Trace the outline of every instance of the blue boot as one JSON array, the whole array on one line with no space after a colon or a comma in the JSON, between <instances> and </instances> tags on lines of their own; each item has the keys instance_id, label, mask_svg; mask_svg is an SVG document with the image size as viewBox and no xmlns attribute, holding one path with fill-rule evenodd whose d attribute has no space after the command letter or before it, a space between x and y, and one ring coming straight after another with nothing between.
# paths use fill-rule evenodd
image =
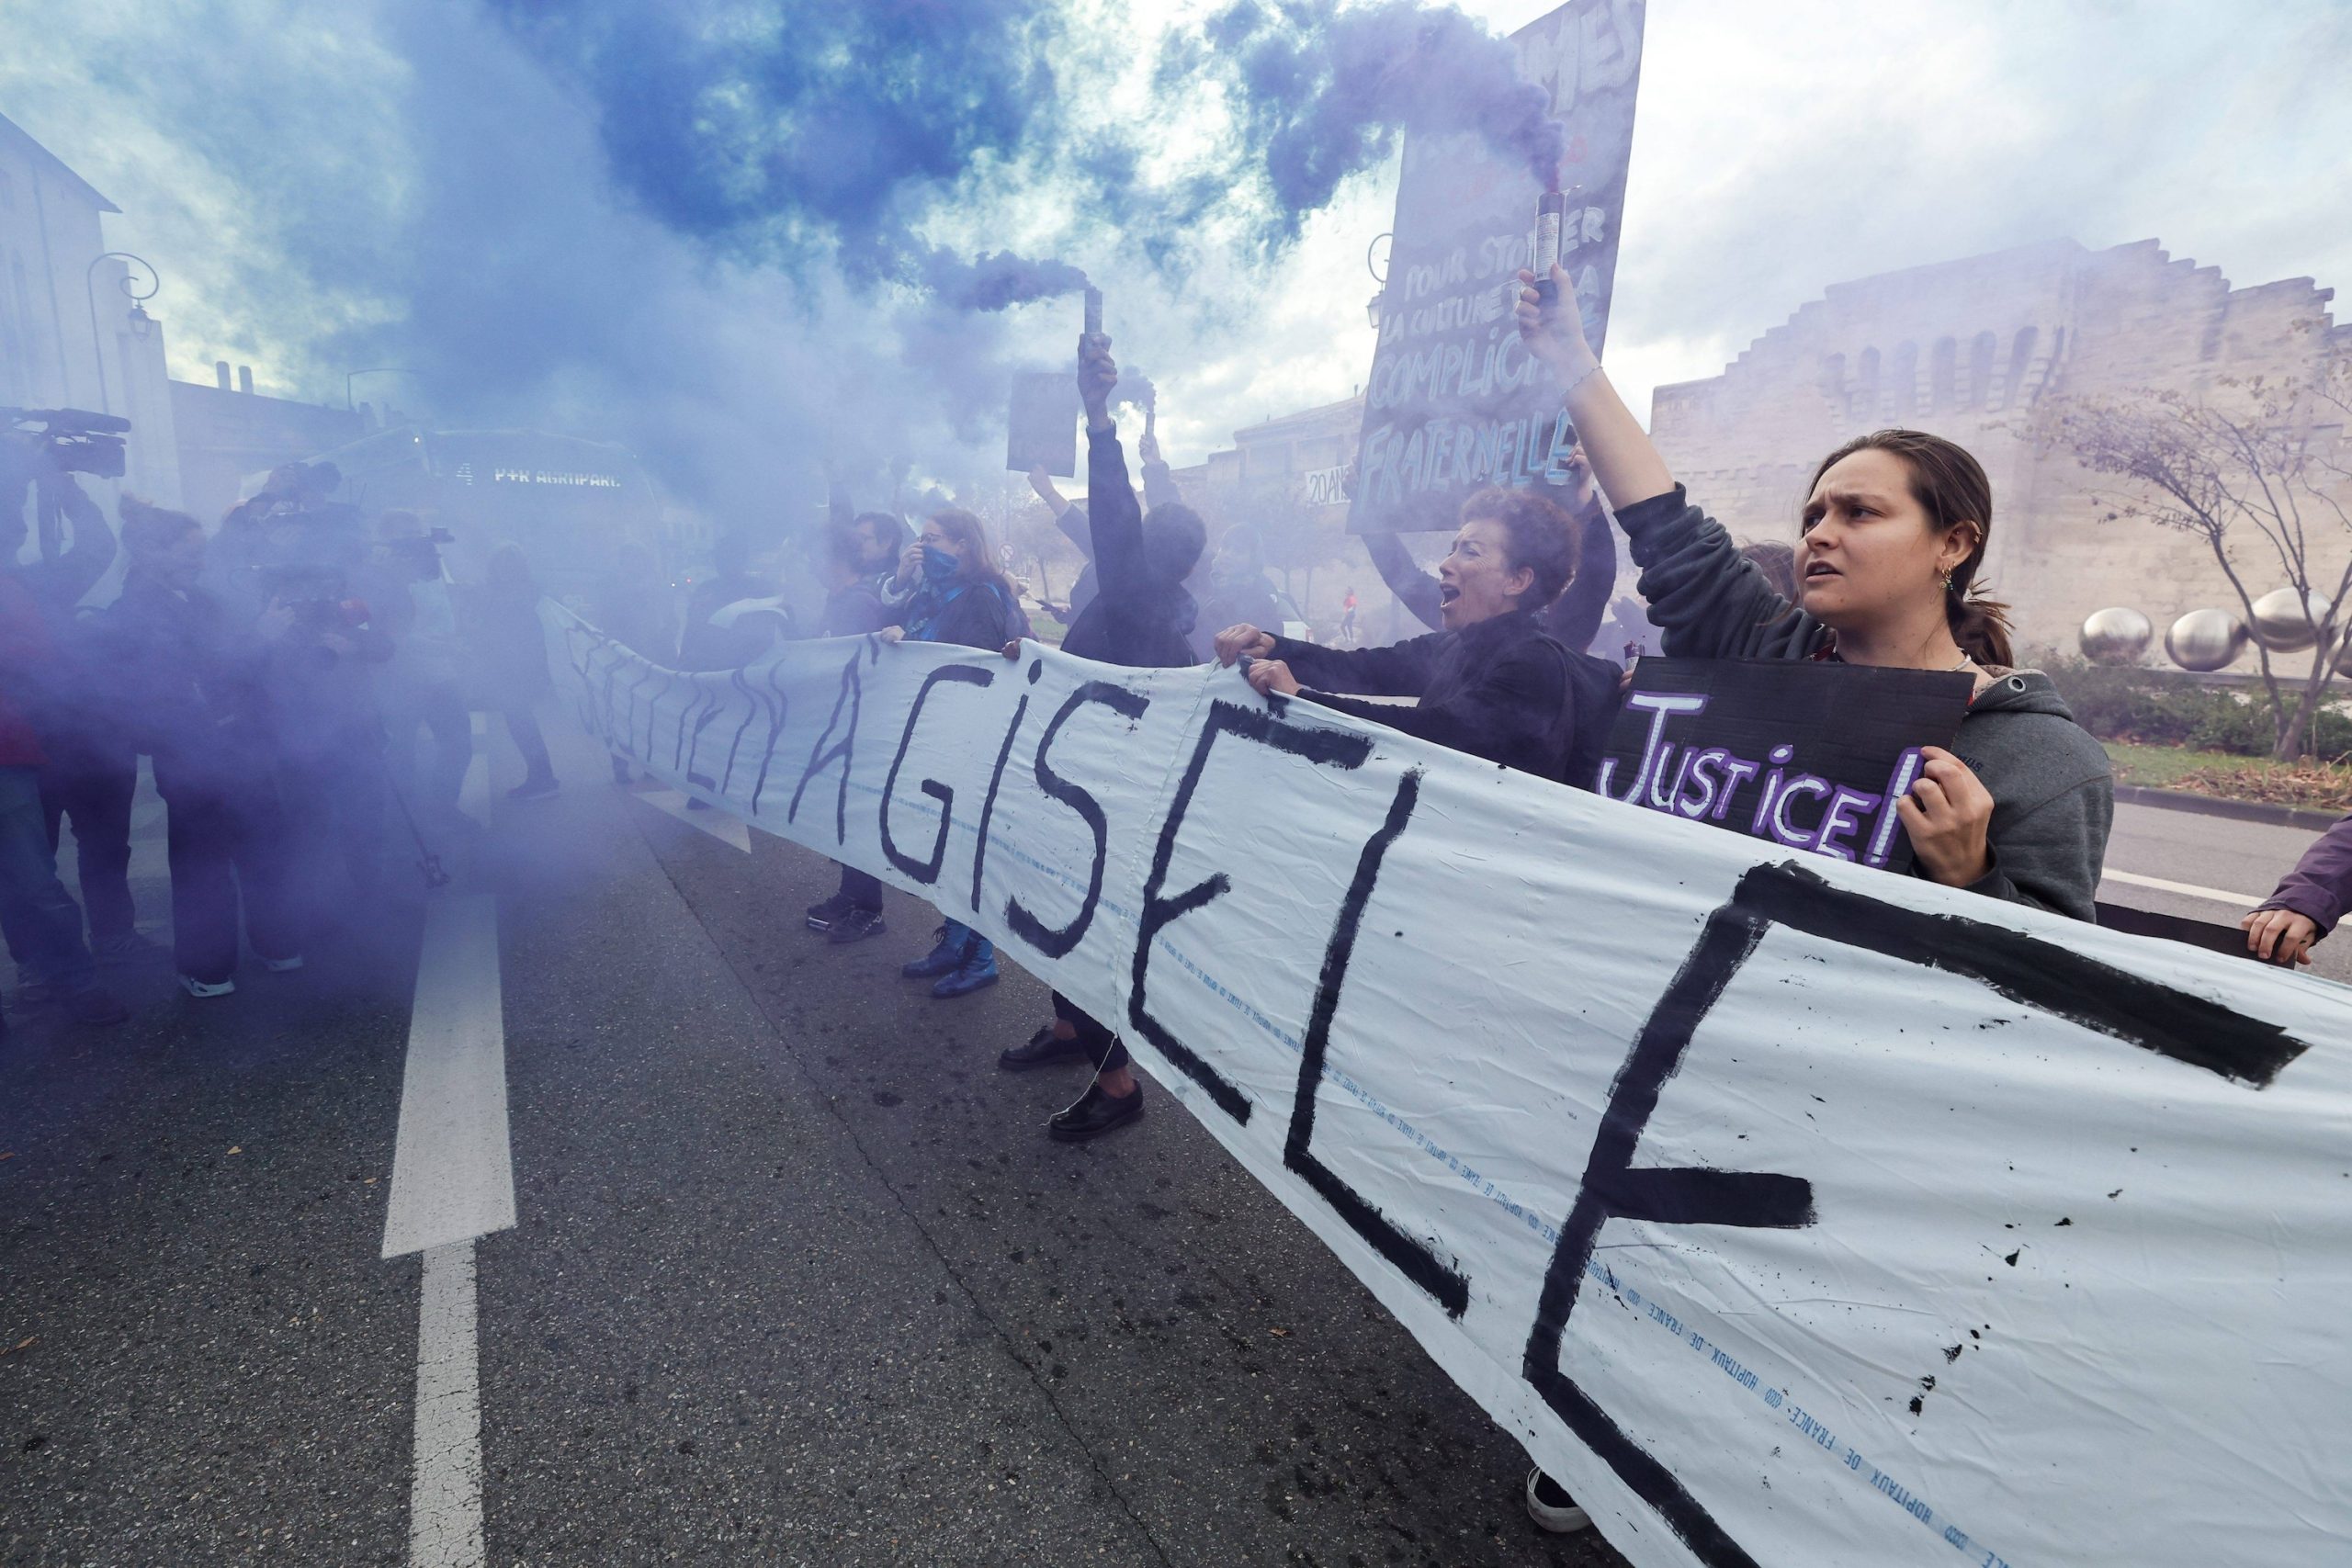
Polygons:
<instances>
[{"instance_id":1,"label":"blue boot","mask_svg":"<svg viewBox=\"0 0 2352 1568\"><path fill-rule=\"evenodd\" d=\"M997 983L1000 976L992 943L975 936L962 964L952 972L938 979L931 988L934 998L946 999L968 994Z\"/></svg>"},{"instance_id":2,"label":"blue boot","mask_svg":"<svg viewBox=\"0 0 2352 1568\"><path fill-rule=\"evenodd\" d=\"M938 929L936 945L928 954L902 964L901 975L910 978L934 978L951 974L965 964L968 950L974 939L969 928L950 920Z\"/></svg>"}]
</instances>

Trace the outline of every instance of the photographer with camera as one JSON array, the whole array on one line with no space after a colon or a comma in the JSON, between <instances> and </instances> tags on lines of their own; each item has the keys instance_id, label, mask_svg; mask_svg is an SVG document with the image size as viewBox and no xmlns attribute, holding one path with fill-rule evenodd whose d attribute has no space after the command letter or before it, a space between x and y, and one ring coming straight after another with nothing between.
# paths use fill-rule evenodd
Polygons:
<instances>
[{"instance_id":1,"label":"photographer with camera","mask_svg":"<svg viewBox=\"0 0 2352 1568\"><path fill-rule=\"evenodd\" d=\"M281 599L273 603L248 631L198 582L206 562L206 536L193 518L126 497L121 504L124 547L130 561L122 594L105 617L123 666L135 743L152 756L158 790L166 804L175 958L181 986L196 998L230 995L238 964L240 914L254 952L273 973L301 968L299 915L288 900L284 833L265 693L269 666L295 632L301 612Z\"/></svg>"},{"instance_id":2,"label":"photographer with camera","mask_svg":"<svg viewBox=\"0 0 2352 1568\"><path fill-rule=\"evenodd\" d=\"M378 685L394 773L416 781L421 799L446 819L458 816L458 800L473 754L470 716L461 685L463 652L456 610L439 547L453 539L444 528L428 529L416 513L394 509L377 519L377 548L368 600L378 626L390 636L393 652ZM421 726L431 733L434 757L429 769L419 771L414 763L416 733Z\"/></svg>"}]
</instances>

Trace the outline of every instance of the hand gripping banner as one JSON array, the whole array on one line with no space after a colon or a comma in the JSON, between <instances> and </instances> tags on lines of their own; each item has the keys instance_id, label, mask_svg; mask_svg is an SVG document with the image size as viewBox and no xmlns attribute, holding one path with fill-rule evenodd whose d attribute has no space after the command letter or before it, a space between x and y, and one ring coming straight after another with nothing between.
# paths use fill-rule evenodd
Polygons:
<instances>
[{"instance_id":1,"label":"hand gripping banner","mask_svg":"<svg viewBox=\"0 0 2352 1568\"><path fill-rule=\"evenodd\" d=\"M550 644L585 727L684 791L934 903L1119 1030L1148 1069L1358 1275L1441 1365L1579 1499L1612 1543L1639 1565L2336 1563L2352 1531L2352 1377L2345 1315L2352 1292L2352 992L2329 983L1764 844L1499 769L1300 702L1269 707L1230 671L1126 671L1025 644L1022 659L865 639L792 644L742 671L686 675L657 667L550 605Z\"/></svg>"}]
</instances>

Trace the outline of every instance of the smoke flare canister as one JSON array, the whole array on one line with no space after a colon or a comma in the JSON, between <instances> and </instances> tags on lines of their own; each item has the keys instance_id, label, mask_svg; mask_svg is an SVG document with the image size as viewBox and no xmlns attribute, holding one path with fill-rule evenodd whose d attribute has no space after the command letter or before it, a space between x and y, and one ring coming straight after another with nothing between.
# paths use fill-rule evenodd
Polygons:
<instances>
[{"instance_id":1,"label":"smoke flare canister","mask_svg":"<svg viewBox=\"0 0 2352 1568\"><path fill-rule=\"evenodd\" d=\"M1089 284L1084 289L1084 333L1090 336L1100 335L1102 330L1102 316L1103 298L1102 290Z\"/></svg>"},{"instance_id":2,"label":"smoke flare canister","mask_svg":"<svg viewBox=\"0 0 2352 1568\"><path fill-rule=\"evenodd\" d=\"M1558 288L1549 275L1561 255L1562 232L1565 221L1566 196L1559 191L1547 191L1539 201L1532 269L1536 277L1536 289L1543 305L1549 306L1556 300Z\"/></svg>"}]
</instances>

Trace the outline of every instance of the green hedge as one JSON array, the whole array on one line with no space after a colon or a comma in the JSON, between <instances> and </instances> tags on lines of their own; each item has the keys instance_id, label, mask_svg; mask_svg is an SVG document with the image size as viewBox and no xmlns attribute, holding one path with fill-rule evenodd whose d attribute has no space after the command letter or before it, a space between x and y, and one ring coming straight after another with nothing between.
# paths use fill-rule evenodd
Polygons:
<instances>
[{"instance_id":1,"label":"green hedge","mask_svg":"<svg viewBox=\"0 0 2352 1568\"><path fill-rule=\"evenodd\" d=\"M2164 671L2095 666L2078 659L2057 659L2043 666L2084 728L2100 739L2141 744L2175 746L2266 758L2273 751L2275 729L2267 700L2258 689L2244 698L2228 689L2204 685ZM2352 717L2324 708L2314 726L2312 753L2325 760L2340 761L2352 754Z\"/></svg>"}]
</instances>

